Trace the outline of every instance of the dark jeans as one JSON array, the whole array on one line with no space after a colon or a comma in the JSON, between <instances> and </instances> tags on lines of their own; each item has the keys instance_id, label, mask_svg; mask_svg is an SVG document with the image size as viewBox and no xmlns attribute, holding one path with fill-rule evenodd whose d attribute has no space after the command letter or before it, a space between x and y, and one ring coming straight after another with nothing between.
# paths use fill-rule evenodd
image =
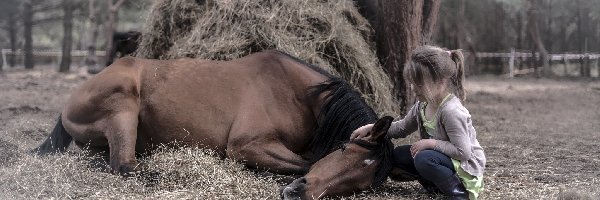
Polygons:
<instances>
[{"instance_id":1,"label":"dark jeans","mask_svg":"<svg viewBox=\"0 0 600 200\"><path fill-rule=\"evenodd\" d=\"M410 149L411 145L397 146L393 152L393 166L401 169L405 171L419 176L420 178L419 182L425 187L435 186L434 183L443 182L455 174L455 170L452 161L447 155L434 150L424 150L416 154L415 158L411 157Z\"/></svg>"}]
</instances>

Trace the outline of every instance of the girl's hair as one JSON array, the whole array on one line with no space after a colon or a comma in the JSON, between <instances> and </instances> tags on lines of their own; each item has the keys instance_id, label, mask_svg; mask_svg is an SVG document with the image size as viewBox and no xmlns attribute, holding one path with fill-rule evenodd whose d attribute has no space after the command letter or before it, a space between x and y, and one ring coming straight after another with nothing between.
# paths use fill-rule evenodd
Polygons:
<instances>
[{"instance_id":1,"label":"girl's hair","mask_svg":"<svg viewBox=\"0 0 600 200\"><path fill-rule=\"evenodd\" d=\"M434 46L425 45L417 48L413 51L409 61L404 68L404 77L406 81L415 85L424 90L423 93L429 103L433 98L432 89L444 81L448 81L448 86L451 86L452 91L461 101L465 101L466 95L463 84L464 80L464 57L461 50L447 50Z\"/></svg>"}]
</instances>

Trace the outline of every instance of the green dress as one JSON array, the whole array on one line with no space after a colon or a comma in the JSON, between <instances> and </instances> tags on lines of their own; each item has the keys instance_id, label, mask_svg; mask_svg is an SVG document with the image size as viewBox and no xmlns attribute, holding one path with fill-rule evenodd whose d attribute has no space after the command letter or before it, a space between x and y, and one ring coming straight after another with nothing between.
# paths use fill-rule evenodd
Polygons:
<instances>
[{"instance_id":1,"label":"green dress","mask_svg":"<svg viewBox=\"0 0 600 200\"><path fill-rule=\"evenodd\" d=\"M479 194L483 191L484 187L483 182L483 177L474 176L464 171L460 166L460 161L455 159L451 158L454 168L458 176L461 180L466 189L469 193L469 199L473 200L478 198ZM427 133L431 136L434 134L436 125L436 119L430 120L426 120L425 109L428 103L423 103L420 108L420 112L424 128L425 128ZM441 101L440 106L452 95L450 93Z\"/></svg>"}]
</instances>

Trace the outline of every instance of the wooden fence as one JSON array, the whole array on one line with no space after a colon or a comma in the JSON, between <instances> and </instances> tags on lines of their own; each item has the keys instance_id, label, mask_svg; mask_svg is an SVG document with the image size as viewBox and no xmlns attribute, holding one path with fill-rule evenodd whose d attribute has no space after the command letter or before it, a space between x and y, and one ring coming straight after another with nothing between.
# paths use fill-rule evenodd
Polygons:
<instances>
[{"instance_id":1,"label":"wooden fence","mask_svg":"<svg viewBox=\"0 0 600 200\"><path fill-rule=\"evenodd\" d=\"M518 52L513 49L509 52L497 52L493 53L489 52L478 52L474 55L477 59L494 58L499 58L507 65L508 77L513 77L516 75L534 72L534 67L528 67L524 69L515 69L515 65L517 58L522 60L535 58L537 61L539 58L539 53L523 52ZM560 54L549 54L550 61L561 62L564 64L565 75L570 61L576 61L582 65L587 60L588 64L592 60L596 60L598 73L600 73L600 54L594 53L577 54L569 53L564 53ZM41 57L52 58L58 63L63 53L59 50L35 50L33 53L34 57ZM25 52L21 50L13 51L9 49L1 49L3 66L7 66L7 56L12 55L23 57ZM72 57L84 57L88 55L88 51L80 50L74 50L70 53ZM105 57L105 51L96 51L96 57ZM472 55L470 53L466 52L464 52L468 56Z\"/></svg>"},{"instance_id":2,"label":"wooden fence","mask_svg":"<svg viewBox=\"0 0 600 200\"><path fill-rule=\"evenodd\" d=\"M45 57L56 58L57 63L58 62L62 56L62 51L58 50L34 50L33 53L34 57ZM7 61L7 56L11 56L12 55L16 56L23 57L25 53L20 49L13 51L10 49L2 49L1 51L3 63L3 66L8 66ZM74 57L85 57L89 54L87 50L74 50L72 51L71 52L71 56ZM105 51L96 51L96 56L99 57L104 57L105 55Z\"/></svg>"},{"instance_id":3,"label":"wooden fence","mask_svg":"<svg viewBox=\"0 0 600 200\"><path fill-rule=\"evenodd\" d=\"M498 58L506 60L508 68L508 76L513 77L516 75L521 74L530 73L534 71L534 67L529 67L524 69L516 70L515 65L517 58L524 59L532 59L539 60L539 53L523 52L518 52L513 49L509 52L498 52L494 53L488 52L478 52L474 54L477 59L484 58ZM595 60L598 66L600 63L600 54L594 53L585 53L581 54L567 53L563 53L559 54L549 54L549 61L560 62L564 63L565 72L566 74L567 67L570 63L574 61L582 65L586 62L590 63L590 61ZM600 66L596 67L600 69Z\"/></svg>"}]
</instances>

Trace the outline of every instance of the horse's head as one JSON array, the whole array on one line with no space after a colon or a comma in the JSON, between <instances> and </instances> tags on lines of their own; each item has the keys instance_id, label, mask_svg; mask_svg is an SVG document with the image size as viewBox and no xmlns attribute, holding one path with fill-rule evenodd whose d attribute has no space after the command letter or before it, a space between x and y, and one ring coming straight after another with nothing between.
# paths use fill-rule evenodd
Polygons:
<instances>
[{"instance_id":1,"label":"horse's head","mask_svg":"<svg viewBox=\"0 0 600 200\"><path fill-rule=\"evenodd\" d=\"M304 177L298 178L288 185L283 187L281 191L284 199L317 199L326 196L345 196L350 195L357 191L365 190L379 185L386 180L388 174L391 169L391 152L393 147L390 141L385 136L393 119L392 117L384 117L377 121L367 136L360 139L353 140L345 144L340 148L332 152L315 163Z\"/></svg>"}]
</instances>

